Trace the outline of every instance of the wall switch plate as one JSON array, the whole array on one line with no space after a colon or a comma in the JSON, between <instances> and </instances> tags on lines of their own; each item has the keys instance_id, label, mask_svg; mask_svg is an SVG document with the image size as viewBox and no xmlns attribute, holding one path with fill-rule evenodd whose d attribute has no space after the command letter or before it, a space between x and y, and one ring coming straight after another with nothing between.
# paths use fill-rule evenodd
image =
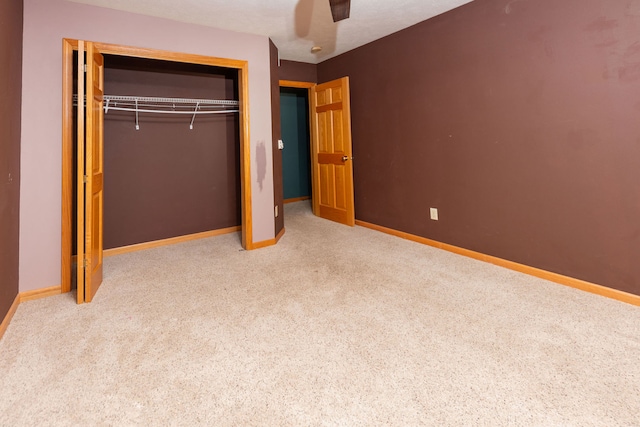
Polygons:
<instances>
[{"instance_id":1,"label":"wall switch plate","mask_svg":"<svg viewBox=\"0 0 640 427\"><path fill-rule=\"evenodd\" d=\"M433 220L438 220L438 209L436 208L430 208L430 219Z\"/></svg>"},{"instance_id":2,"label":"wall switch plate","mask_svg":"<svg viewBox=\"0 0 640 427\"><path fill-rule=\"evenodd\" d=\"M280 150L284 149L284 144L283 140L279 139L281 140L278 140L278 149Z\"/></svg>"}]
</instances>

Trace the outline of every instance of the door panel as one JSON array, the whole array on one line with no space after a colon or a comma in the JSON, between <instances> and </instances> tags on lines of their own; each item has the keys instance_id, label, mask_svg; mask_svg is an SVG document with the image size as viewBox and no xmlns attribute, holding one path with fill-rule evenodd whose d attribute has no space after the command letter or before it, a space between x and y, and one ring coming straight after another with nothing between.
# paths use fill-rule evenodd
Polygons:
<instances>
[{"instance_id":1,"label":"door panel","mask_svg":"<svg viewBox=\"0 0 640 427\"><path fill-rule=\"evenodd\" d=\"M341 86L339 87L332 87L331 90L331 102L335 102L342 101L342 88Z\"/></svg>"},{"instance_id":2,"label":"door panel","mask_svg":"<svg viewBox=\"0 0 640 427\"><path fill-rule=\"evenodd\" d=\"M84 41L78 41L77 86L77 132L76 136L77 140L77 162L76 166L77 174L77 210L76 215L77 221L76 236L77 234L76 245L76 275L77 303L82 304L85 300L84 288L85 282L85 251L84 247L85 241L85 183L84 179L85 173L85 101L85 74L84 70L85 58L85 48Z\"/></svg>"},{"instance_id":3,"label":"door panel","mask_svg":"<svg viewBox=\"0 0 640 427\"><path fill-rule=\"evenodd\" d=\"M342 210L347 210L347 195L345 191L346 172L346 166L338 165L334 166L335 170L335 190L336 188L335 200L336 208Z\"/></svg>"},{"instance_id":4,"label":"door panel","mask_svg":"<svg viewBox=\"0 0 640 427\"><path fill-rule=\"evenodd\" d=\"M85 301L90 303L102 282L103 262L103 133L104 112L103 107L104 83L104 61L103 57L90 41L87 45L87 72L86 153L86 165L87 175L86 194L90 201L85 207L85 217L86 227L85 246L86 256L89 262L85 272Z\"/></svg>"},{"instance_id":5,"label":"door panel","mask_svg":"<svg viewBox=\"0 0 640 427\"><path fill-rule=\"evenodd\" d=\"M333 137L333 146L334 144L333 152L343 154L346 152L345 140L344 139L343 118L343 114L341 110L336 111L332 111Z\"/></svg>"},{"instance_id":6,"label":"door panel","mask_svg":"<svg viewBox=\"0 0 640 427\"><path fill-rule=\"evenodd\" d=\"M330 119L327 112L318 114L318 126L319 136L318 140L319 144L319 152L322 153L329 152L330 148L327 144L331 143L331 139L326 136L330 133Z\"/></svg>"},{"instance_id":7,"label":"door panel","mask_svg":"<svg viewBox=\"0 0 640 427\"><path fill-rule=\"evenodd\" d=\"M353 192L353 169L350 118L349 91L349 82L347 77L318 85L313 88L311 96L312 136L313 205L314 213L319 216L351 226L355 224Z\"/></svg>"},{"instance_id":8,"label":"door panel","mask_svg":"<svg viewBox=\"0 0 640 427\"><path fill-rule=\"evenodd\" d=\"M78 227L78 235L77 299L77 303L91 302L102 282L103 270L103 128L104 112L103 108L104 72L104 58L91 42L79 41L78 46L78 168ZM86 52L86 73L85 71L85 54Z\"/></svg>"},{"instance_id":9,"label":"door panel","mask_svg":"<svg viewBox=\"0 0 640 427\"><path fill-rule=\"evenodd\" d=\"M320 201L320 205L325 206L330 206L331 201L333 197L331 193L333 189L332 176L331 169L331 165L322 164L320 167L320 189L319 193Z\"/></svg>"}]
</instances>

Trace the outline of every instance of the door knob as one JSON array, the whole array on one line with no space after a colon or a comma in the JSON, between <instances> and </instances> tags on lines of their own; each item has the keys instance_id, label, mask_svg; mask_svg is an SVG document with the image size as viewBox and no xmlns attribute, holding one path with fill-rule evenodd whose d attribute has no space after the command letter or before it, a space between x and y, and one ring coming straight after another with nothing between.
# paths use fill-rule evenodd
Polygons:
<instances>
[{"instance_id":1,"label":"door knob","mask_svg":"<svg viewBox=\"0 0 640 427\"><path fill-rule=\"evenodd\" d=\"M346 156L342 156L342 161L345 162L350 159L353 159L353 157L351 157L344 155Z\"/></svg>"}]
</instances>

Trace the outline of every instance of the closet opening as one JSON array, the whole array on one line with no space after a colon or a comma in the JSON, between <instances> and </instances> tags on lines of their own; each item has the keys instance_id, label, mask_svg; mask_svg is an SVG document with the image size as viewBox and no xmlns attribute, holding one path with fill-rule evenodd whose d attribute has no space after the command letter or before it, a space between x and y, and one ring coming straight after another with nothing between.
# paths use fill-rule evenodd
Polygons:
<instances>
[{"instance_id":1,"label":"closet opening","mask_svg":"<svg viewBox=\"0 0 640 427\"><path fill-rule=\"evenodd\" d=\"M311 152L312 140L310 98L315 83L285 80L279 80L280 92L281 133L284 144L282 156L283 180L283 194L284 204L306 200L312 201L314 196L313 191L312 157Z\"/></svg>"},{"instance_id":2,"label":"closet opening","mask_svg":"<svg viewBox=\"0 0 640 427\"><path fill-rule=\"evenodd\" d=\"M280 94L281 132L284 145L282 153L283 184L284 202L288 203L310 199L312 194L311 175L311 139L309 116L309 98L308 89L292 87L280 87Z\"/></svg>"},{"instance_id":3,"label":"closet opening","mask_svg":"<svg viewBox=\"0 0 640 427\"><path fill-rule=\"evenodd\" d=\"M139 112L137 126L134 111L111 110L107 107L104 117L104 244L105 255L111 249L176 237L217 230L239 229L241 222L239 148L239 127L238 114L232 108L222 109L220 114L204 114ZM105 55L105 94L162 98L222 100L237 100L237 70L149 59ZM144 111L160 111L159 107L152 107ZM180 105L168 108L179 111ZM185 105L185 109L195 108L191 105Z\"/></svg>"},{"instance_id":4,"label":"closet opening","mask_svg":"<svg viewBox=\"0 0 640 427\"><path fill-rule=\"evenodd\" d=\"M251 229L247 208L250 204L248 146L247 77L247 62L109 45L97 44L104 57L104 167L103 246L106 255L138 248L153 247L155 243L184 240L242 230L240 245L252 250ZM77 251L77 163L78 141L76 129L78 99L72 100L77 91L78 78L77 41L65 40L63 47L63 187L62 292L70 292L75 282L75 255Z\"/></svg>"}]
</instances>

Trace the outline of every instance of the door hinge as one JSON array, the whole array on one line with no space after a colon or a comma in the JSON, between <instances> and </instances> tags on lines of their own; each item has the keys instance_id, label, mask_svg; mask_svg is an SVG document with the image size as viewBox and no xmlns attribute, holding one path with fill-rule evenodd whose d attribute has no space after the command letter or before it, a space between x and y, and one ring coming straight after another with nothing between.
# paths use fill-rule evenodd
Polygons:
<instances>
[{"instance_id":1,"label":"door hinge","mask_svg":"<svg viewBox=\"0 0 640 427\"><path fill-rule=\"evenodd\" d=\"M88 259L84 259L83 264L83 268L86 268L84 269L88 268L89 264L89 260Z\"/></svg>"},{"instance_id":2,"label":"door hinge","mask_svg":"<svg viewBox=\"0 0 640 427\"><path fill-rule=\"evenodd\" d=\"M83 177L83 183L87 183L88 181L88 177L89 176L85 175Z\"/></svg>"},{"instance_id":3,"label":"door hinge","mask_svg":"<svg viewBox=\"0 0 640 427\"><path fill-rule=\"evenodd\" d=\"M83 64L83 70L86 74L87 70L87 64Z\"/></svg>"}]
</instances>

